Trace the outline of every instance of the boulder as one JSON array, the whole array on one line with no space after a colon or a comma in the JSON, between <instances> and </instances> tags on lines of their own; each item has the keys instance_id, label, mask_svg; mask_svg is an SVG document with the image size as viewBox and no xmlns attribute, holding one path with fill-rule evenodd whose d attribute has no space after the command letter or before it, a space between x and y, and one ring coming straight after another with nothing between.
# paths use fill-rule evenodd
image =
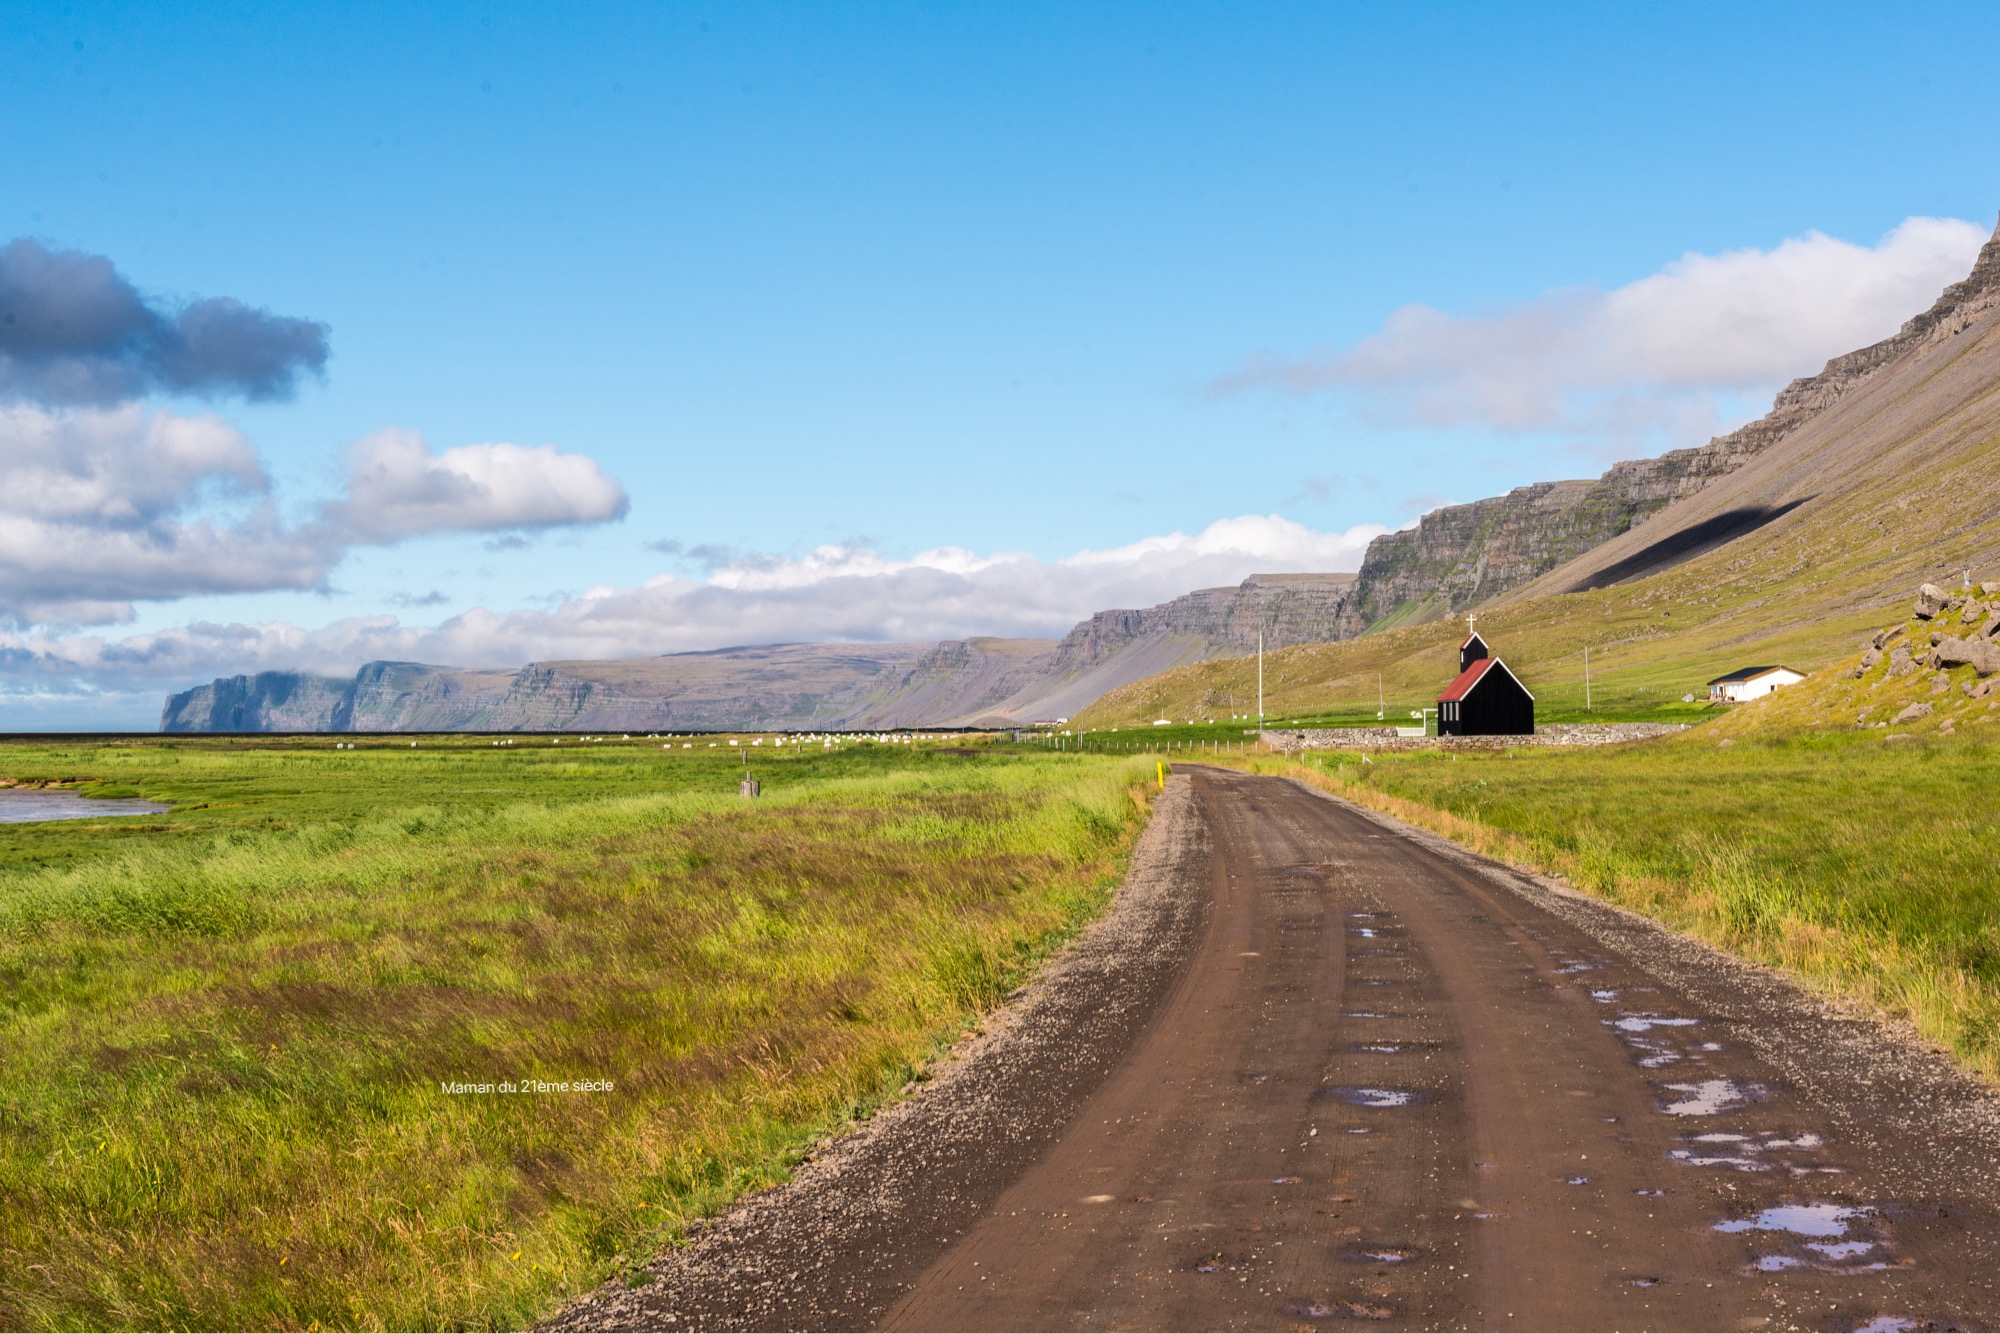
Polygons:
<instances>
[{"instance_id":1,"label":"boulder","mask_svg":"<svg viewBox=\"0 0 2000 1334\"><path fill-rule=\"evenodd\" d=\"M1882 661L1884 655L1878 650L1871 648L1861 656L1859 665L1854 673L1857 678L1863 676L1868 671Z\"/></svg>"},{"instance_id":2,"label":"boulder","mask_svg":"<svg viewBox=\"0 0 2000 1334\"><path fill-rule=\"evenodd\" d=\"M1949 689L1951 683L1949 675L1946 671L1939 670L1932 679L1931 688L1931 694L1935 695L1940 694Z\"/></svg>"},{"instance_id":3,"label":"boulder","mask_svg":"<svg viewBox=\"0 0 2000 1334\"><path fill-rule=\"evenodd\" d=\"M1946 592L1935 585L1927 582L1921 585L1918 597L1914 605L1914 615L1920 619L1932 619L1942 610L1949 596Z\"/></svg>"},{"instance_id":4,"label":"boulder","mask_svg":"<svg viewBox=\"0 0 2000 1334\"><path fill-rule=\"evenodd\" d=\"M1886 648L1904 635L1906 631L1906 626L1899 624L1876 633L1873 639L1873 647L1880 649Z\"/></svg>"},{"instance_id":5,"label":"boulder","mask_svg":"<svg viewBox=\"0 0 2000 1334\"><path fill-rule=\"evenodd\" d=\"M1916 669L1916 664L1906 645L1898 645L1891 651L1887 675L1892 678L1909 674Z\"/></svg>"},{"instance_id":6,"label":"boulder","mask_svg":"<svg viewBox=\"0 0 2000 1334\"><path fill-rule=\"evenodd\" d=\"M1937 666L1947 668L1960 665L1972 665L1980 678L1988 677L2000 672L2000 645L1991 640L1979 637L1966 638L1944 637L1932 651L1932 657Z\"/></svg>"},{"instance_id":7,"label":"boulder","mask_svg":"<svg viewBox=\"0 0 2000 1334\"><path fill-rule=\"evenodd\" d=\"M1982 596L1991 597L2000 594L2000 581L1987 581L1977 585Z\"/></svg>"},{"instance_id":8,"label":"boulder","mask_svg":"<svg viewBox=\"0 0 2000 1334\"><path fill-rule=\"evenodd\" d=\"M1910 703L1891 719L1891 724L1900 724L1915 721L1934 713L1934 706L1927 702Z\"/></svg>"},{"instance_id":9,"label":"boulder","mask_svg":"<svg viewBox=\"0 0 2000 1334\"><path fill-rule=\"evenodd\" d=\"M1986 615L1988 608L1985 603L1974 600L1967 603L1960 613L1960 619L1963 624L1970 625L1976 623Z\"/></svg>"},{"instance_id":10,"label":"boulder","mask_svg":"<svg viewBox=\"0 0 2000 1334\"><path fill-rule=\"evenodd\" d=\"M1992 638L2000 634L2000 610L1996 610L1989 618L1982 628L1980 633L1985 637Z\"/></svg>"}]
</instances>

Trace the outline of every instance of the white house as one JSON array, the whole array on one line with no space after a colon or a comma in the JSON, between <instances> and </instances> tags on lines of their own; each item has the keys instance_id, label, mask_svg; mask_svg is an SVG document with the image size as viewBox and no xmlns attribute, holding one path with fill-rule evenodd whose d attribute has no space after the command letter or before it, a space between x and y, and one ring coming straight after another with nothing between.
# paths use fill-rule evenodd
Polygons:
<instances>
[{"instance_id":1,"label":"white house","mask_svg":"<svg viewBox=\"0 0 2000 1334\"><path fill-rule=\"evenodd\" d=\"M1794 684L1804 679L1804 674L1778 664L1744 668L1714 679L1708 683L1710 702L1739 703L1760 698L1781 687Z\"/></svg>"}]
</instances>

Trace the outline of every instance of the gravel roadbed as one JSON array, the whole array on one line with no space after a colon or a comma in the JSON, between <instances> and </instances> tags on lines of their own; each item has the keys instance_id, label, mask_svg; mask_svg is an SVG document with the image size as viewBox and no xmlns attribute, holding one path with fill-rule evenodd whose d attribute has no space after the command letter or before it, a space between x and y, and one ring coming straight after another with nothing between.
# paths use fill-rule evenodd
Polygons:
<instances>
[{"instance_id":1,"label":"gravel roadbed","mask_svg":"<svg viewBox=\"0 0 2000 1334\"><path fill-rule=\"evenodd\" d=\"M2000 1093L1955 1064L1950 1054L1908 1024L1857 1003L1816 995L1779 971L1733 956L1625 908L1588 896L1553 878L1502 865L1443 837L1293 779L1301 789L1342 805L1535 903L1588 933L1699 1004L1780 1074L1792 1088L1829 1114L1850 1144L1863 1149L1912 1194L1960 1200L1985 1212L2000 1195Z\"/></svg>"}]
</instances>

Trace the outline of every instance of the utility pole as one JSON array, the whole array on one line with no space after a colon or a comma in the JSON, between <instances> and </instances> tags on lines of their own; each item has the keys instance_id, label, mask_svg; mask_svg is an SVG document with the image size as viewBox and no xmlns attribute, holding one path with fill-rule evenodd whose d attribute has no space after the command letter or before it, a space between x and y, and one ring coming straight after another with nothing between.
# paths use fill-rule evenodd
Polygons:
<instances>
[{"instance_id":1,"label":"utility pole","mask_svg":"<svg viewBox=\"0 0 2000 1334\"><path fill-rule=\"evenodd\" d=\"M1264 700L1264 635L1260 629L1258 645L1258 716L1259 732L1263 727L1265 707Z\"/></svg>"},{"instance_id":2,"label":"utility pole","mask_svg":"<svg viewBox=\"0 0 2000 1334\"><path fill-rule=\"evenodd\" d=\"M1584 669L1586 688L1586 713L1592 712L1590 675L1589 666L1589 653L1588 644L1584 648Z\"/></svg>"},{"instance_id":3,"label":"utility pole","mask_svg":"<svg viewBox=\"0 0 2000 1334\"><path fill-rule=\"evenodd\" d=\"M1378 721L1383 721L1386 716L1386 706L1382 675L1378 670Z\"/></svg>"}]
</instances>

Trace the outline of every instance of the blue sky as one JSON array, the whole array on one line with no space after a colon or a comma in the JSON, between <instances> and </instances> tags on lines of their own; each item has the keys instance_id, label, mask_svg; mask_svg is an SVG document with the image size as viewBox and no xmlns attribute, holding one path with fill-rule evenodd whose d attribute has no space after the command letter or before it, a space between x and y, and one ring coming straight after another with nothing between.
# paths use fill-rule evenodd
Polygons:
<instances>
[{"instance_id":1,"label":"blue sky","mask_svg":"<svg viewBox=\"0 0 2000 1334\"><path fill-rule=\"evenodd\" d=\"M1915 23L1879 7L1095 6L14 5L0 18L0 237L103 257L161 308L210 296L324 324L330 356L287 400L150 392L138 410L221 419L262 468L262 489L197 477L154 519L308 529L353 492L350 448L389 428L420 433L427 455L496 442L584 457L619 501L591 492L569 510L516 506L320 538L309 585L134 577L116 615L23 598L12 617L0 726L151 726L161 691L216 672L408 655L511 660L793 638L1053 631L1111 597L1163 596L1274 564L1352 566L1367 535L1429 508L1688 442L1759 411L1776 385L1913 314L1970 259L1971 227L1895 231L1913 217L1991 228L2000 193L1991 48L2000 22L1988 8L1927 6ZM1629 323L1668 310L1705 346L1745 291L1757 295L1758 346L1721 368L1634 337ZM1639 341L1578 379L1493 357L1499 343L1566 366ZM665 588L610 629L590 598ZM1747 266L1689 274L1682 257L1745 253ZM1617 309L1601 298L1667 274ZM1526 376L1531 404L1495 398ZM1415 306L1445 323L1396 325Z\"/></svg>"}]
</instances>

